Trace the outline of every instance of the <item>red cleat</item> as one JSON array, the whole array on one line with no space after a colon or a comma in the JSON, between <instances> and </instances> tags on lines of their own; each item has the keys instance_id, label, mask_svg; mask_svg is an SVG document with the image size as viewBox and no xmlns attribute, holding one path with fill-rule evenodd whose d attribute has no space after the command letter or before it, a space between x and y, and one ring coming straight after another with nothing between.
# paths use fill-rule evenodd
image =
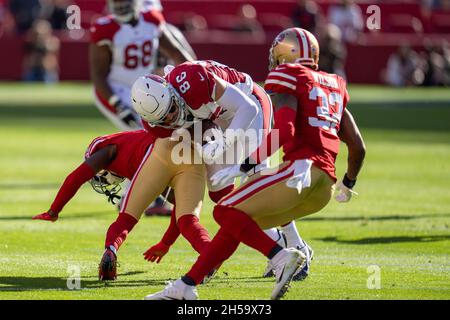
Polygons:
<instances>
[{"instance_id":1,"label":"red cleat","mask_svg":"<svg viewBox=\"0 0 450 320\"><path fill-rule=\"evenodd\" d=\"M171 216L172 208L173 210L173 205L166 201L161 197L158 197L143 213L147 216Z\"/></svg>"},{"instance_id":2,"label":"red cleat","mask_svg":"<svg viewBox=\"0 0 450 320\"><path fill-rule=\"evenodd\" d=\"M110 249L106 249L99 265L99 280L104 281L109 281L116 280L117 276L117 258L115 254Z\"/></svg>"}]
</instances>

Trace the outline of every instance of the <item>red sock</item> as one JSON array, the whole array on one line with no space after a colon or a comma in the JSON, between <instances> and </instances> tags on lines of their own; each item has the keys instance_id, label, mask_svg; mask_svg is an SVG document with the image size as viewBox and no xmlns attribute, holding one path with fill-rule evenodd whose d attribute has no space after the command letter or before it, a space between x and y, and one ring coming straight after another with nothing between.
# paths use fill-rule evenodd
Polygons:
<instances>
[{"instance_id":1,"label":"red sock","mask_svg":"<svg viewBox=\"0 0 450 320\"><path fill-rule=\"evenodd\" d=\"M106 237L105 244L105 248L110 248L108 247L113 246L117 251L121 245L125 240L128 234L133 228L138 221L132 216L126 213L120 213L118 217L115 222L111 224L107 232Z\"/></svg>"},{"instance_id":2,"label":"red sock","mask_svg":"<svg viewBox=\"0 0 450 320\"><path fill-rule=\"evenodd\" d=\"M256 223L256 222L243 212L235 208L216 205L214 209L214 217L218 224L233 236L237 240L255 249L264 255L269 256L274 248L278 246L278 244L263 232L263 231Z\"/></svg>"},{"instance_id":3,"label":"red sock","mask_svg":"<svg viewBox=\"0 0 450 320\"><path fill-rule=\"evenodd\" d=\"M226 260L235 252L239 245L239 241L235 240L229 233L222 228L220 228L216 235L201 253L199 257L186 276L190 277L197 285L209 274L211 270L220 265L224 261Z\"/></svg>"},{"instance_id":4,"label":"red sock","mask_svg":"<svg viewBox=\"0 0 450 320\"><path fill-rule=\"evenodd\" d=\"M175 211L175 207L174 207L171 214L171 220L169 226L164 235L161 241L162 242L166 245L169 246L173 245L176 240L180 234L180 230L178 227L176 219Z\"/></svg>"},{"instance_id":5,"label":"red sock","mask_svg":"<svg viewBox=\"0 0 450 320\"><path fill-rule=\"evenodd\" d=\"M201 253L202 249L209 243L211 242L209 235L206 229L199 223L199 219L193 214L188 214L180 217L177 222L180 232L197 252Z\"/></svg>"},{"instance_id":6,"label":"red sock","mask_svg":"<svg viewBox=\"0 0 450 320\"><path fill-rule=\"evenodd\" d=\"M220 190L216 191L209 191L209 196L212 201L216 203L217 203L225 196L232 192L234 188L234 185L232 184Z\"/></svg>"}]
</instances>

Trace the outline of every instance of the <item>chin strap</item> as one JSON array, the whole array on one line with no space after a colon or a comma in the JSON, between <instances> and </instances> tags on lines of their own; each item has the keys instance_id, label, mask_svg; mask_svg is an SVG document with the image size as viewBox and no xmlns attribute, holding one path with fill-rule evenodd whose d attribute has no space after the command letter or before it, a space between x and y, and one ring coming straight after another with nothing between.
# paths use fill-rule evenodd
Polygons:
<instances>
[{"instance_id":1,"label":"chin strap","mask_svg":"<svg viewBox=\"0 0 450 320\"><path fill-rule=\"evenodd\" d=\"M116 205L115 199L120 200L121 198L121 196L119 196L115 193L112 193L106 190L105 189L105 194L108 198L108 202L113 203L111 204Z\"/></svg>"}]
</instances>

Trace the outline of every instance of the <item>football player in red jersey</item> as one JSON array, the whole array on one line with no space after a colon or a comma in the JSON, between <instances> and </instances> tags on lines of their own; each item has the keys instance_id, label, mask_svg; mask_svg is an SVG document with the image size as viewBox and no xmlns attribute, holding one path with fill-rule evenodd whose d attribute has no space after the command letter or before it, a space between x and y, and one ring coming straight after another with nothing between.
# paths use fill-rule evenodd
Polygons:
<instances>
[{"instance_id":1,"label":"football player in red jersey","mask_svg":"<svg viewBox=\"0 0 450 320\"><path fill-rule=\"evenodd\" d=\"M284 31L276 37L270 50L270 72L265 83L265 89L270 93L275 110L275 129L279 129L280 141L285 153L284 161L276 172L265 175L260 173L252 175L247 182L222 199L214 209L214 217L221 227L211 243L207 246L191 269L185 276L170 284L161 292L147 296L146 299L197 299L196 285L214 266L230 257L241 242L259 251L272 261L276 277L276 284L271 296L272 299L280 299L285 293L296 270L306 263L306 256L296 249L284 249L264 233L261 228L273 227L319 211L326 206L332 196L336 180L334 165L341 139L348 146L347 172L337 186L336 200L343 202L349 201L365 156L365 146L358 128L351 114L346 107L349 100L345 80L336 75L318 71L319 45L314 36L306 30L298 28L292 28ZM250 167L243 165L243 171L248 171ZM268 147L268 154L274 150Z\"/></svg>"},{"instance_id":2,"label":"football player in red jersey","mask_svg":"<svg viewBox=\"0 0 450 320\"><path fill-rule=\"evenodd\" d=\"M140 11L135 0L106 0L112 14L98 19L91 27L91 42L89 50L91 77L94 85L94 95L96 104L100 111L121 130L135 130L141 128L141 123L131 107L130 90L133 83L138 77L153 71L155 67L157 51L159 50L178 64L195 58L174 37L166 27L164 18L161 12L157 10L149 10L145 7Z\"/></svg>"},{"instance_id":3,"label":"football player in red jersey","mask_svg":"<svg viewBox=\"0 0 450 320\"><path fill-rule=\"evenodd\" d=\"M224 168L235 168L235 164L241 161L227 155L231 154L225 150L232 150L232 155L240 154L240 145L245 151L240 158L245 160L255 150L271 129L272 108L270 99L264 90L255 83L249 75L217 62L208 60L202 61L187 62L175 67L167 66L165 79L154 75L140 77L132 87L132 99L134 107L144 120L156 127L152 128L144 122L145 127L150 131L157 127L184 128L191 126L193 122L204 119L214 121L226 133L218 139L210 142L203 146L203 157L207 159L208 188L210 197L214 202L218 202L221 198L233 190L235 181L232 179L222 184L212 184L211 178L215 173ZM288 245L301 248L309 254L309 248L300 237L294 223L287 223L282 228L284 234L288 240ZM270 229L265 231L279 241L285 241L278 231ZM213 161L223 158L232 160L227 163ZM306 277L299 272L298 281ZM247 132L254 133L245 137Z\"/></svg>"},{"instance_id":4,"label":"football player in red jersey","mask_svg":"<svg viewBox=\"0 0 450 320\"><path fill-rule=\"evenodd\" d=\"M153 72L156 66L158 50L177 64L195 58L191 48L187 48L186 43L174 37L174 33L167 27L162 14L156 3L153 7L146 3L141 9L137 4L137 0L107 0L111 15L99 18L91 27L91 43L89 49L91 77L94 85L94 96L96 105L103 114L121 130L136 130L142 128L141 122L131 106L130 93L131 85L139 76ZM161 214L170 214L171 208L159 198L146 211L146 215Z\"/></svg>"},{"instance_id":5,"label":"football player in red jersey","mask_svg":"<svg viewBox=\"0 0 450 320\"><path fill-rule=\"evenodd\" d=\"M180 233L187 239L198 252L210 241L207 231L198 223L198 218L204 193L205 179L203 166L197 166L175 165L169 161L162 163L157 159L165 159L170 156L171 146L163 138L155 142L155 137L142 130L123 132L95 138L89 146L85 154L85 161L66 178L49 210L32 218L38 220L56 221L60 212L85 182L89 181L97 192L106 194L113 202L120 190L120 183L126 178L133 181L129 190L133 190L134 182L143 168L152 178L150 187L146 188L147 196L130 200L130 195L127 193L117 220L110 226L106 234L105 249L99 268L99 279L104 280L115 280L117 274L116 269L117 251L137 222L146 207L138 207L142 204L148 204L168 186L172 186L178 197L178 202L173 211L169 230L164 235L160 243L146 251L144 255L147 260L158 262L176 240ZM190 184L189 191L180 196L180 190L186 190L186 183ZM134 208L128 210L129 205Z\"/></svg>"}]
</instances>

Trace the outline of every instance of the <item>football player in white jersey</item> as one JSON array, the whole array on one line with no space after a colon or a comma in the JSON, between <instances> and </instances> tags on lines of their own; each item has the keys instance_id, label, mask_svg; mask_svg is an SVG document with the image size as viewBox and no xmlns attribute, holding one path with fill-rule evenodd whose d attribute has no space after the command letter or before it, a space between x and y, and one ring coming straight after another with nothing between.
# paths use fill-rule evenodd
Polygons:
<instances>
[{"instance_id":1,"label":"football player in white jersey","mask_svg":"<svg viewBox=\"0 0 450 320\"><path fill-rule=\"evenodd\" d=\"M100 111L121 130L133 130L141 128L140 120L131 107L130 94L131 86L138 77L152 72L155 67L157 53L158 49L177 64L194 59L191 50L186 50L167 28L163 16L159 10L152 10L147 6L141 6L137 4L137 0L108 0L108 4L111 14L98 19L91 27L91 42L89 50L91 76L95 91L95 102Z\"/></svg>"}]
</instances>

